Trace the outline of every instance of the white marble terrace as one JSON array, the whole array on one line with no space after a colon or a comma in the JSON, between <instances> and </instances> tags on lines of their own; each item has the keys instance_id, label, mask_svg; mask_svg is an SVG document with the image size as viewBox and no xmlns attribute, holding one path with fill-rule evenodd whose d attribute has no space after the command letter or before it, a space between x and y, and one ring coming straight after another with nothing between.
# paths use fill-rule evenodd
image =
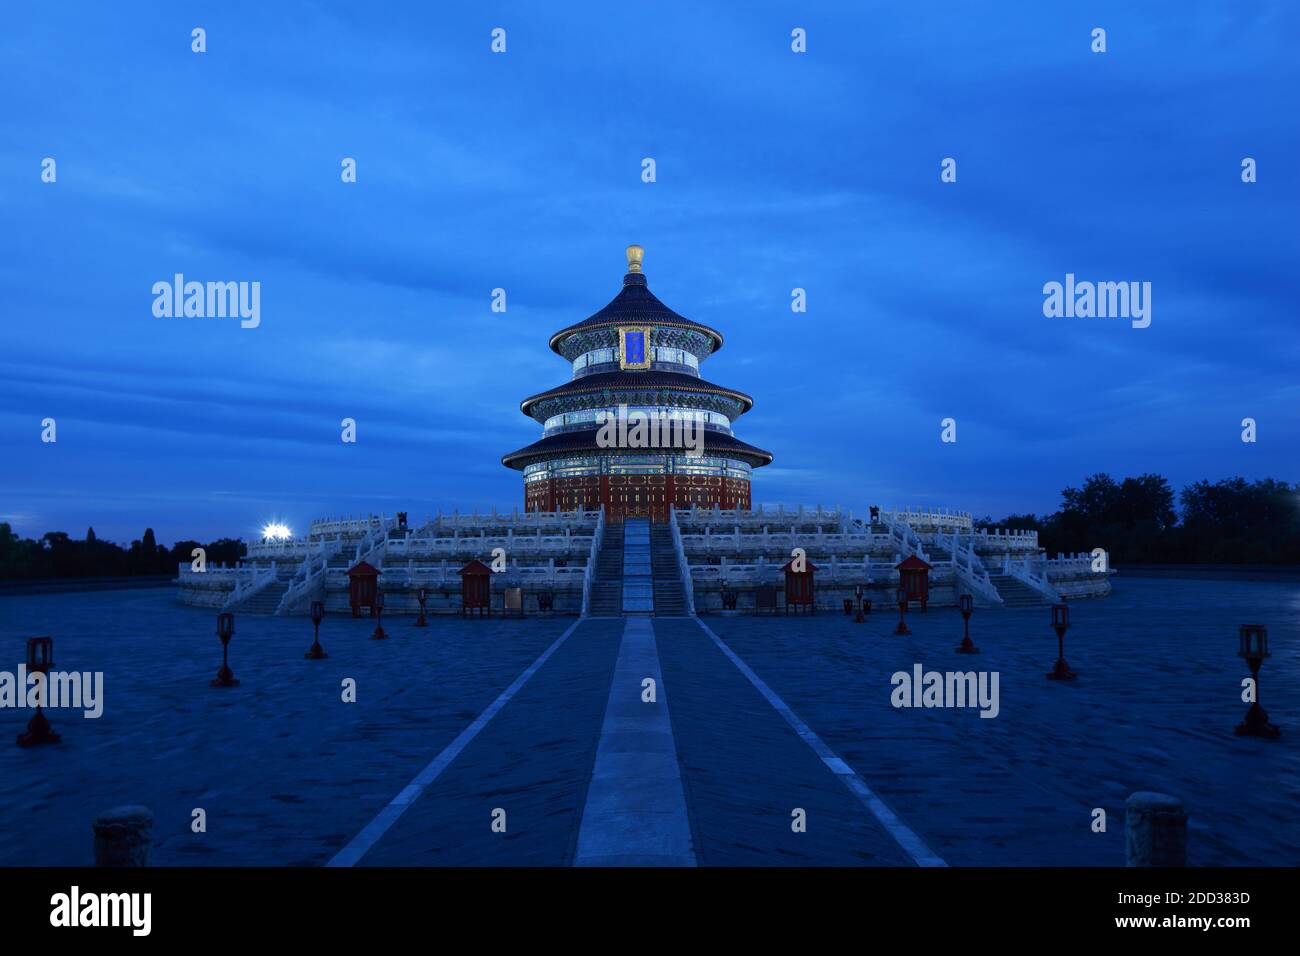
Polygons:
<instances>
[{"instance_id":1,"label":"white marble terrace","mask_svg":"<svg viewBox=\"0 0 1300 956\"><path fill-rule=\"evenodd\" d=\"M957 593L970 592L984 605L1004 603L994 579L1017 582L1047 601L1109 593L1108 575L1094 572L1092 555L1046 557L1039 547L1036 532L1001 529L974 530L969 512L911 507L880 510L874 519L823 506L737 510L694 508L672 512L674 535L690 606L704 610L720 604L723 591L750 592L762 584L781 585L780 569L799 547L817 567L818 603L834 607L858 585L871 589L874 600L889 601L899 578L893 566L912 553L929 562L933 604L955 603ZM557 612L579 613L585 609L604 527L603 512L497 512L433 514L417 524L384 514L330 517L311 522L309 534L288 540L251 542L246 559L236 567L214 566L198 573L184 562L178 572L179 599L184 603L282 614L304 612L311 600L324 600L330 610L346 609L347 570L363 559L378 568L391 611L415 611L415 591L422 586L431 592L429 609L434 612L458 609L459 569L471 560L505 562L493 589L520 585L528 595L552 594Z\"/></svg>"}]
</instances>

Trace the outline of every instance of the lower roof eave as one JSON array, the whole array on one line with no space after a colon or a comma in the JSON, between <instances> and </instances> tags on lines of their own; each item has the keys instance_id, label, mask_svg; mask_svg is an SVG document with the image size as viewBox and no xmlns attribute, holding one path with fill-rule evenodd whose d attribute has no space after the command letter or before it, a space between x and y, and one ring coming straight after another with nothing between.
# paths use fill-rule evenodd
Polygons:
<instances>
[{"instance_id":1,"label":"lower roof eave","mask_svg":"<svg viewBox=\"0 0 1300 956\"><path fill-rule=\"evenodd\" d=\"M502 465L519 471L533 463L578 455L589 456L637 454L661 454L684 453L685 449L663 448L632 448L602 447L596 444L594 432L562 433L547 437L501 457ZM702 456L728 458L744 461L752 467L762 467L774 461L772 453L720 433L706 432Z\"/></svg>"}]
</instances>

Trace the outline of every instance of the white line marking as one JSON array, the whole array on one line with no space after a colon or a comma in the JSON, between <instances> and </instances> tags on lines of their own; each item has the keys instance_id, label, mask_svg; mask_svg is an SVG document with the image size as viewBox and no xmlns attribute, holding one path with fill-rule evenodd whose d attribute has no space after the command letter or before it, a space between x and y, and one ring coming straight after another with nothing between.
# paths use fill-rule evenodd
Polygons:
<instances>
[{"instance_id":1,"label":"white line marking","mask_svg":"<svg viewBox=\"0 0 1300 956\"><path fill-rule=\"evenodd\" d=\"M456 758L473 739L514 696L585 619L580 618L572 624L481 713L478 717L449 744L365 827L327 863L327 867L353 867L375 844L400 817Z\"/></svg>"},{"instance_id":2,"label":"white line marking","mask_svg":"<svg viewBox=\"0 0 1300 956\"><path fill-rule=\"evenodd\" d=\"M922 839L902 822L881 798L792 711L778 695L761 680L698 616L695 621L751 683L832 771L864 805L918 866L946 867L946 862L931 851Z\"/></svg>"}]
</instances>

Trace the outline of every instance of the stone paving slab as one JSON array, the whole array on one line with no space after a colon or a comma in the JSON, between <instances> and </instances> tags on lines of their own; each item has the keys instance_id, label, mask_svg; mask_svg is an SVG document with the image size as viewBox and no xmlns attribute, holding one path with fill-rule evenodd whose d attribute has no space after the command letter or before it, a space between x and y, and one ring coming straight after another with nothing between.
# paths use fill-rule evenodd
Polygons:
<instances>
[{"instance_id":1,"label":"stone paving slab","mask_svg":"<svg viewBox=\"0 0 1300 956\"><path fill-rule=\"evenodd\" d=\"M661 665L672 702L671 714L691 817L697 859L700 865L911 865L912 861L855 797L737 669L693 620L657 620L655 625ZM807 814L807 832L792 831L792 810L802 808Z\"/></svg>"},{"instance_id":2,"label":"stone paving slab","mask_svg":"<svg viewBox=\"0 0 1300 956\"><path fill-rule=\"evenodd\" d=\"M417 630L411 617L385 617L389 641L369 641L373 620L328 616L320 632L328 660L305 661L312 629L307 619L237 616L230 661L240 687L209 688L221 658L214 612L178 605L170 589L6 597L0 600L0 669L14 671L23 658L25 636L51 634L59 668L105 672L104 716L90 721L76 712L50 711L61 745L23 750L12 743L31 715L30 710L0 709L0 865L77 865L93 863L91 823L99 813L115 805L141 803L152 808L156 816L152 862L159 865L322 865L575 619L562 617L516 621L431 618L431 627ZM207 834L191 833L191 811L198 806L207 811ZM357 680L357 703L341 702L342 678Z\"/></svg>"},{"instance_id":3,"label":"stone paving slab","mask_svg":"<svg viewBox=\"0 0 1300 956\"><path fill-rule=\"evenodd\" d=\"M952 865L1113 865L1123 863L1123 803L1130 792L1149 789L1179 796L1188 808L1190 864L1300 865L1300 702L1300 584L1118 578L1111 599L1074 603L1065 654L1081 678L1070 686L1043 679L1056 654L1047 609L977 610L971 629L981 655L956 655L962 621L952 608L911 615L912 638L889 634L897 615L878 611L862 626L838 614L773 619L708 617L709 625L935 852ZM50 713L63 744L29 751L10 744L31 711L0 709L0 865L71 865L91 863L91 820L110 806L141 802L155 811L155 865L324 864L568 628L573 617L516 621L437 618L423 631L408 616L388 619L389 642L371 642L372 621L330 616L321 631L328 661L303 661L312 633L305 619L237 616L231 660L240 688L209 688L221 655L212 612L176 605L170 589L6 597L0 601L0 670L17 670L26 635L52 634L59 668L106 672L106 708L98 721L68 711ZM692 620L654 619L653 626L699 864L909 864L897 845ZM426 829L394 840L374 861L554 864L571 860L625 620L586 620L446 771L442 796L428 792L407 812ZM890 674L919 664L938 670L992 669L1000 672L1000 715L990 721L969 710L892 708ZM1262 701L1284 734L1273 743L1235 737L1245 665L1235 656L1238 623L1267 624L1274 653L1262 669ZM490 834L484 800L508 809L508 834ZM436 843L459 827L493 843ZM808 810L808 833L789 829L794 806ZM340 701L342 678L357 679L358 703ZM205 808L209 832L192 834L190 811ZM1108 811L1107 833L1091 832L1092 808ZM671 760L667 747L640 759ZM613 735L637 730L615 721Z\"/></svg>"},{"instance_id":4,"label":"stone paving slab","mask_svg":"<svg viewBox=\"0 0 1300 956\"><path fill-rule=\"evenodd\" d=\"M908 615L913 637L891 635L898 613L876 611L863 626L840 614L797 620L708 618L711 627L952 865L1124 865L1123 801L1135 790L1153 790L1181 797L1189 814L1190 865L1297 865L1300 861L1300 827L1295 810L1300 793L1300 714L1295 690L1300 672L1300 588L1296 584L1115 578L1113 598L1073 603L1065 656L1081 677L1071 685L1044 679L1057 653L1047 608L1009 611L976 610L970 629L981 655L953 654L962 632L960 616L952 608ZM891 674L920 663L930 670L999 670L1001 714L993 720L957 709L894 709L890 704ZM1245 666L1235 655L1238 623L1265 623L1274 649L1261 674L1262 702L1285 731L1278 742L1236 738L1231 731L1247 709L1238 696ZM1107 833L1093 833L1091 811L1099 806L1108 812Z\"/></svg>"},{"instance_id":5,"label":"stone paving slab","mask_svg":"<svg viewBox=\"0 0 1300 956\"><path fill-rule=\"evenodd\" d=\"M571 862L624 625L623 619L583 621L568 639L363 858L359 865L516 866L562 866ZM492 812L498 808L505 810L506 832L492 832Z\"/></svg>"}]
</instances>

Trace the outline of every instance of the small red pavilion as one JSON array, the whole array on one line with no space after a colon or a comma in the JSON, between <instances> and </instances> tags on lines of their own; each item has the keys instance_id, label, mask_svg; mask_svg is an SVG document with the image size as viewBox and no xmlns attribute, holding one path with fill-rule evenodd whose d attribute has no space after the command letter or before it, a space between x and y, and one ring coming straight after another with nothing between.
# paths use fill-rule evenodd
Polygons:
<instances>
[{"instance_id":1,"label":"small red pavilion","mask_svg":"<svg viewBox=\"0 0 1300 956\"><path fill-rule=\"evenodd\" d=\"M491 616L491 589L490 584L491 568L476 559L471 561L458 571L462 579L462 615L477 610L480 618L485 610Z\"/></svg>"},{"instance_id":2,"label":"small red pavilion","mask_svg":"<svg viewBox=\"0 0 1300 956\"><path fill-rule=\"evenodd\" d=\"M794 570L794 559L782 566L785 577L785 607L787 615L793 606L798 614L800 608L807 608L810 613L815 613L814 573L819 569L810 561L804 560L804 570Z\"/></svg>"},{"instance_id":3,"label":"small red pavilion","mask_svg":"<svg viewBox=\"0 0 1300 956\"><path fill-rule=\"evenodd\" d=\"M933 566L915 555L911 555L896 566L900 576L900 587L903 589L908 602L916 601L920 603L922 612L926 610L928 599L928 575Z\"/></svg>"},{"instance_id":4,"label":"small red pavilion","mask_svg":"<svg viewBox=\"0 0 1300 956\"><path fill-rule=\"evenodd\" d=\"M375 600L378 590L378 575L383 572L363 560L347 571L349 582L349 600L352 618L358 617L360 608L365 606L369 611L369 616L374 617L376 613Z\"/></svg>"}]
</instances>

